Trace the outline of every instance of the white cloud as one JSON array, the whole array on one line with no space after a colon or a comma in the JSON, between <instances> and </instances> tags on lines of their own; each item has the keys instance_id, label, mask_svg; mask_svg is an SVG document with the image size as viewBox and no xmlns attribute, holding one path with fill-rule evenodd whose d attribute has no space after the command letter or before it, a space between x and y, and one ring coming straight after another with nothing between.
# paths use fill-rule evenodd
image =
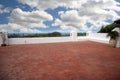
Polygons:
<instances>
[{"instance_id":1,"label":"white cloud","mask_svg":"<svg viewBox=\"0 0 120 80\"><path fill-rule=\"evenodd\" d=\"M8 7L4 8L4 6L0 4L0 14L7 13L9 13L11 10L12 9Z\"/></svg>"},{"instance_id":2,"label":"white cloud","mask_svg":"<svg viewBox=\"0 0 120 80\"><path fill-rule=\"evenodd\" d=\"M11 23L7 23L9 24L4 24L0 25L0 30L6 30L12 32L16 30L20 30L18 31L23 32L28 33L26 32L33 33L40 33L42 31L35 29L31 28L27 28L23 26L17 25L19 24Z\"/></svg>"},{"instance_id":3,"label":"white cloud","mask_svg":"<svg viewBox=\"0 0 120 80\"><path fill-rule=\"evenodd\" d=\"M20 32L23 32L28 33L26 32L33 33L41 33L41 31L37 29L24 28L21 28Z\"/></svg>"},{"instance_id":4,"label":"white cloud","mask_svg":"<svg viewBox=\"0 0 120 80\"><path fill-rule=\"evenodd\" d=\"M113 0L88 0L86 4L85 2L79 9L79 15L82 16L91 16L93 18L98 17L103 19L106 18L104 19L108 18L117 19L115 18L119 17L116 12L115 12L116 7L119 7L117 5L119 4ZM114 6L115 8L113 8Z\"/></svg>"},{"instance_id":5,"label":"white cloud","mask_svg":"<svg viewBox=\"0 0 120 80\"><path fill-rule=\"evenodd\" d=\"M103 25L105 25L109 23L105 21L109 19L111 19L113 22L116 19L120 18L120 16L116 11L120 12L120 3L119 3L115 0L18 0L20 3L25 4L26 4L32 7L36 7L38 10L30 12L25 12L18 8L13 10L10 17L9 18L9 24L15 24L20 26L18 27L23 26L19 29L22 31L30 31L29 29L40 27L43 28L47 28L47 26L42 22L49 20L53 20L53 17L55 16L52 16L46 12L45 13L45 9L51 8L52 9L59 7L57 6L62 6L68 8L72 8L72 10L64 11L57 12L59 13L60 19L56 19L54 23L51 25L56 26L60 26L62 30L63 29L79 29L88 31L100 28ZM90 23L91 25L91 27L89 27L85 24ZM20 29L23 27L25 29ZM15 27L14 29L16 29Z\"/></svg>"},{"instance_id":6,"label":"white cloud","mask_svg":"<svg viewBox=\"0 0 120 80\"><path fill-rule=\"evenodd\" d=\"M5 27L1 27L3 28L8 28L14 30L19 30L24 32L28 32L26 31L31 32L35 32L33 31L37 32L39 31L33 28L45 28L49 27L47 26L42 22L46 21L53 20L53 17L51 15L44 11L40 11L38 10L30 12L26 12L21 10L22 9L16 8L18 9L14 9L11 14L9 18L9 23L7 24L1 25Z\"/></svg>"},{"instance_id":7,"label":"white cloud","mask_svg":"<svg viewBox=\"0 0 120 80\"><path fill-rule=\"evenodd\" d=\"M87 0L80 0L82 1L76 0L17 0L21 3L26 4L32 7L38 7L36 8L44 10L49 8L53 9L58 7L59 6L63 6L69 8L77 8L81 6L81 4L85 3Z\"/></svg>"},{"instance_id":8,"label":"white cloud","mask_svg":"<svg viewBox=\"0 0 120 80\"><path fill-rule=\"evenodd\" d=\"M119 3L115 0L17 0L21 3L26 4L32 7L37 7L39 9L44 9L53 8L51 9L58 7L58 6L62 6L72 8L79 8L84 5L84 7L89 7L87 6L92 7L96 7L97 6L103 8L111 9L116 10L120 10L118 6L116 5L120 5L120 3Z\"/></svg>"},{"instance_id":9,"label":"white cloud","mask_svg":"<svg viewBox=\"0 0 120 80\"><path fill-rule=\"evenodd\" d=\"M106 25L110 23L106 22L106 20L111 19L113 21L118 18L120 18L120 14L119 16L118 13L115 11L120 11L120 7L117 5L120 5L120 3L119 3L114 0L84 0L84 2L80 3L80 1L75 1L77 2L76 4L77 6L77 3L81 5L82 6L75 7L78 9L76 10L71 10L64 12L65 11L60 11L59 14L61 19L56 19L54 24L53 25L55 26L60 25L62 29L69 29L67 28L71 29L75 28L85 30L89 30L87 31L92 30L99 29L102 25ZM89 22L92 26L91 27L87 27L87 25L85 25Z\"/></svg>"},{"instance_id":10,"label":"white cloud","mask_svg":"<svg viewBox=\"0 0 120 80\"><path fill-rule=\"evenodd\" d=\"M20 2L24 4L27 4L31 6L32 7L36 7L40 9L42 9L53 8L57 6L58 4L56 0L46 0L48 1L44 0L17 0Z\"/></svg>"},{"instance_id":11,"label":"white cloud","mask_svg":"<svg viewBox=\"0 0 120 80\"><path fill-rule=\"evenodd\" d=\"M64 12L64 11L59 12L60 18L62 19L56 19L54 24L52 25L55 26L60 26L62 30L63 29L81 29L85 30L92 29L96 29L102 26L103 25L109 24L106 22L104 22L108 19L110 19L114 20L120 17L116 12L116 11L120 11L120 7L117 5L120 5L117 1L113 0L46 0L48 1L42 0L20 0L18 1L24 4L27 4L33 7L37 7L38 9L42 9L42 10L50 8L55 8L59 6L63 6L67 8L71 8L76 9L78 10L73 10ZM88 28L86 24L88 22L93 25L89 28Z\"/></svg>"},{"instance_id":12,"label":"white cloud","mask_svg":"<svg viewBox=\"0 0 120 80\"><path fill-rule=\"evenodd\" d=\"M9 23L7 24L1 24L0 27L1 29L12 30L19 30L23 28L25 28L21 26L14 23Z\"/></svg>"},{"instance_id":13,"label":"white cloud","mask_svg":"<svg viewBox=\"0 0 120 80\"><path fill-rule=\"evenodd\" d=\"M59 14L61 19L56 19L54 24L52 25L55 26L59 26L63 29L83 29L81 30L87 29L86 25L85 24L86 17L83 17L79 16L78 11L76 10L69 10L71 11L61 12Z\"/></svg>"},{"instance_id":14,"label":"white cloud","mask_svg":"<svg viewBox=\"0 0 120 80\"><path fill-rule=\"evenodd\" d=\"M18 9L14 9L12 12L10 18L9 16L10 23L15 23L22 26L29 28L33 28L38 27L43 28L47 28L47 26L42 22L51 20L54 18L52 16L44 11L38 11L40 10L30 12L26 12L21 10L22 9L16 8Z\"/></svg>"}]
</instances>

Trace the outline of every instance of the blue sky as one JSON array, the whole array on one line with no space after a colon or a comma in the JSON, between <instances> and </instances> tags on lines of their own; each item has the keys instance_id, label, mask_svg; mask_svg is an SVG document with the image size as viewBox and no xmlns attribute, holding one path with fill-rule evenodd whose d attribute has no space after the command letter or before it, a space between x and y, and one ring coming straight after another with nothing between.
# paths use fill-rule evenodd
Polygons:
<instances>
[{"instance_id":1,"label":"blue sky","mask_svg":"<svg viewBox=\"0 0 120 80\"><path fill-rule=\"evenodd\" d=\"M73 30L75 30L79 32L97 32L101 27L111 23L115 20L120 18L120 0L33 0L0 0L0 30L4 30L8 32L9 33L45 33L52 32L56 31L64 33L69 32Z\"/></svg>"}]
</instances>

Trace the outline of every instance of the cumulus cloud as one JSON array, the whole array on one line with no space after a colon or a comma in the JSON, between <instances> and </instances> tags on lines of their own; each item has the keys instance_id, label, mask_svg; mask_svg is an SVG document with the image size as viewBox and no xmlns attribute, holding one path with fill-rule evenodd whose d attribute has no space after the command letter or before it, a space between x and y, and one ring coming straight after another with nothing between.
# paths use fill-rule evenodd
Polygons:
<instances>
[{"instance_id":1,"label":"cumulus cloud","mask_svg":"<svg viewBox=\"0 0 120 80\"><path fill-rule=\"evenodd\" d=\"M54 24L52 25L54 26L58 26L59 24L61 28L64 29L73 29L75 28L83 30L89 30L87 31L92 30L99 29L102 25L106 25L110 23L106 22L106 20L111 19L113 21L120 17L120 15L115 11L120 11L120 7L117 5L120 5L120 3L119 3L114 0L84 0L84 2L80 3L79 2L81 1L75 1L79 4L81 5L77 7L76 6L77 10L71 10L64 12L65 11L60 11L59 14L61 19L56 19ZM87 23L89 23L92 25L88 27Z\"/></svg>"},{"instance_id":2,"label":"cumulus cloud","mask_svg":"<svg viewBox=\"0 0 120 80\"><path fill-rule=\"evenodd\" d=\"M116 6L120 4L115 0L17 0L21 3L26 4L31 6L32 7L37 7L38 9L42 9L55 8L59 6L62 6L72 8L79 8L84 5L84 7L90 6L88 7L94 7L98 6L98 7L111 9L115 10L119 10L120 12L120 10L119 6Z\"/></svg>"},{"instance_id":3,"label":"cumulus cloud","mask_svg":"<svg viewBox=\"0 0 120 80\"><path fill-rule=\"evenodd\" d=\"M40 27L41 28L47 28L47 26L42 22L46 21L51 20L54 18L52 16L44 11L38 11L40 10L30 12L26 12L21 10L22 9L16 8L18 9L14 9L12 12L10 18L9 16L10 23L15 23L22 26L30 28Z\"/></svg>"},{"instance_id":4,"label":"cumulus cloud","mask_svg":"<svg viewBox=\"0 0 120 80\"><path fill-rule=\"evenodd\" d=\"M9 23L7 24L2 25L4 29L5 28L8 28L14 30L19 30L24 32L28 32L26 31L31 32L35 32L33 31L38 32L38 30L33 28L45 28L49 27L45 25L44 22L45 21L53 20L53 17L49 14L47 12L38 10L30 12L26 12L21 10L20 8L17 8L13 10L9 18Z\"/></svg>"},{"instance_id":5,"label":"cumulus cloud","mask_svg":"<svg viewBox=\"0 0 120 80\"><path fill-rule=\"evenodd\" d=\"M58 13L60 14L60 18L62 19L56 19L54 24L52 25L55 26L59 26L63 29L87 29L86 25L85 24L86 17L82 17L78 15L80 14L78 14L77 10L69 10L71 11L62 12Z\"/></svg>"},{"instance_id":6,"label":"cumulus cloud","mask_svg":"<svg viewBox=\"0 0 120 80\"><path fill-rule=\"evenodd\" d=\"M12 9L8 7L4 8L4 6L0 4L0 14L7 13L9 13L11 10Z\"/></svg>"},{"instance_id":7,"label":"cumulus cloud","mask_svg":"<svg viewBox=\"0 0 120 80\"><path fill-rule=\"evenodd\" d=\"M27 4L33 7L35 7L39 9L45 10L46 9L51 8L53 9L59 7L57 6L62 6L67 8L71 8L74 10L64 12L64 11L59 12L60 18L62 19L56 19L54 24L52 25L55 26L60 26L62 30L63 29L81 29L85 30L92 29L96 29L102 26L103 25L105 25L109 23L105 21L108 19L111 19L113 21L118 18L120 17L116 11L120 11L120 6L119 8L120 3L119 3L115 0L46 0L48 1L44 0L20 0L18 1L24 4ZM88 28L86 24L88 23L88 22L93 25L89 28Z\"/></svg>"},{"instance_id":8,"label":"cumulus cloud","mask_svg":"<svg viewBox=\"0 0 120 80\"><path fill-rule=\"evenodd\" d=\"M7 31L5 30L12 32L16 31L17 30L21 31L19 32L23 32L28 33L26 32L33 33L38 33L42 31L36 29L30 28L25 27L14 23L9 23L7 24L1 24L0 26L0 30L4 30Z\"/></svg>"},{"instance_id":9,"label":"cumulus cloud","mask_svg":"<svg viewBox=\"0 0 120 80\"><path fill-rule=\"evenodd\" d=\"M53 22L52 26L60 26L61 29L79 29L88 31L98 29L103 25L106 25L110 23L106 22L109 19L113 21L119 18L120 18L120 15L116 12L120 12L120 3L115 0L18 0L20 3L29 5L31 7L36 7L37 9L36 11L28 12L22 11L22 10L18 8L13 10L9 18L9 25L11 24L18 25L18 29L20 29L22 31L31 31L28 29L32 29L40 27L41 28L47 28L47 27L44 23L44 21L53 20L54 16L51 15L44 11L47 9L53 9L58 7L61 6L69 10L65 11L62 11L58 12L58 14L60 18L55 19L54 24ZM87 23L91 24L91 26L88 26ZM12 28L16 29L15 27ZM68 9L69 8L71 9Z\"/></svg>"},{"instance_id":10,"label":"cumulus cloud","mask_svg":"<svg viewBox=\"0 0 120 80\"><path fill-rule=\"evenodd\" d=\"M1 24L0 27L1 28L8 30L17 30L23 28L23 27L14 23L9 23L7 24Z\"/></svg>"},{"instance_id":11,"label":"cumulus cloud","mask_svg":"<svg viewBox=\"0 0 120 80\"><path fill-rule=\"evenodd\" d=\"M17 0L21 3L26 4L32 7L38 7L36 8L44 10L49 8L53 9L59 6L68 6L71 7L69 6L73 7L72 5L75 5L76 2L71 2L75 0ZM69 5L69 4L70 4L71 5Z\"/></svg>"},{"instance_id":12,"label":"cumulus cloud","mask_svg":"<svg viewBox=\"0 0 120 80\"><path fill-rule=\"evenodd\" d=\"M20 32L23 32L28 33L26 32L33 33L41 33L41 31L37 29L24 28L21 28Z\"/></svg>"}]
</instances>

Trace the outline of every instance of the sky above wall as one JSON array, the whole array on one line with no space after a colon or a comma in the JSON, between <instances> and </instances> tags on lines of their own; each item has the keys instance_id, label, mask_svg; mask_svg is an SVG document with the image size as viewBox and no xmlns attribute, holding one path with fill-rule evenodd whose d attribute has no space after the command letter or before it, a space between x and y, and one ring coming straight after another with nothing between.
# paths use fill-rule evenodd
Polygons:
<instances>
[{"instance_id":1,"label":"sky above wall","mask_svg":"<svg viewBox=\"0 0 120 80\"><path fill-rule=\"evenodd\" d=\"M73 30L75 30L79 32L97 32L101 27L111 23L115 20L120 18L120 0L0 0L0 30L4 30L10 33L45 33L57 31L60 32L69 32Z\"/></svg>"}]
</instances>

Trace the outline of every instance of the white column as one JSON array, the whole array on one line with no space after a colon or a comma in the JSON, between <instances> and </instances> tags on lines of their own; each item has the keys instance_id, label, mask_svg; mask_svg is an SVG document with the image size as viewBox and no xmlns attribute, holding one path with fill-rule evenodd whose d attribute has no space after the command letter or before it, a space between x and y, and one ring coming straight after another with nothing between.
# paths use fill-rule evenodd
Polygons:
<instances>
[{"instance_id":1,"label":"white column","mask_svg":"<svg viewBox=\"0 0 120 80\"><path fill-rule=\"evenodd\" d=\"M76 41L77 39L77 31L71 31L70 35L72 40L72 41Z\"/></svg>"}]
</instances>

